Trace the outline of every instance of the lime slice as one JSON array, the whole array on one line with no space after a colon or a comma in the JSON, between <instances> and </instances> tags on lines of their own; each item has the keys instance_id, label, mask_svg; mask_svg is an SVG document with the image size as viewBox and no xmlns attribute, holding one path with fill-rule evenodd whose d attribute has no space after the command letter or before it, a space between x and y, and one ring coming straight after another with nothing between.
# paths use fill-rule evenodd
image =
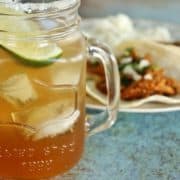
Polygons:
<instances>
[{"instance_id":1,"label":"lime slice","mask_svg":"<svg viewBox=\"0 0 180 180\"><path fill-rule=\"evenodd\" d=\"M24 11L18 10L17 11L15 7L10 7L3 5L0 4L0 13L4 14L8 14L17 15L15 16L0 16L0 30L5 33L1 34L3 35L0 34L0 44L3 48L7 50L17 57L17 59L26 64L32 65L35 66L39 66L49 64L55 61L60 57L62 53L62 49L61 48L57 46L57 44L48 41L42 40L31 40L27 39L27 40L22 39L18 40L16 38L12 40L13 39L9 40L9 34L19 38L24 38L37 36L42 34L42 28L40 23L39 22L29 18L23 18L27 15L23 12Z\"/></svg>"},{"instance_id":2,"label":"lime slice","mask_svg":"<svg viewBox=\"0 0 180 180\"><path fill-rule=\"evenodd\" d=\"M56 43L52 43L28 42L22 42L16 41L12 43L3 41L1 44L2 47L10 52L17 57L17 59L26 64L37 66L46 65L54 62L58 60L56 59L59 58L62 54L62 49L55 44Z\"/></svg>"},{"instance_id":3,"label":"lime slice","mask_svg":"<svg viewBox=\"0 0 180 180\"><path fill-rule=\"evenodd\" d=\"M18 74L11 77L5 81L0 84L0 96L2 97L7 101L13 104L15 104L19 103L24 104L30 101L38 99L37 98L37 94L32 85L31 82L26 74Z\"/></svg>"}]
</instances>

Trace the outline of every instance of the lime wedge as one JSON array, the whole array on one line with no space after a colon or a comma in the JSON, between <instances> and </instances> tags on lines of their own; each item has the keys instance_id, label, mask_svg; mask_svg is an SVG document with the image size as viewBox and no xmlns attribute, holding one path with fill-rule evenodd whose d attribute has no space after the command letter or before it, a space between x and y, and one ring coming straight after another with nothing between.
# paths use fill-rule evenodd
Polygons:
<instances>
[{"instance_id":1,"label":"lime wedge","mask_svg":"<svg viewBox=\"0 0 180 180\"><path fill-rule=\"evenodd\" d=\"M5 49L7 50L17 57L18 60L26 64L37 66L46 65L54 62L58 60L56 59L59 58L62 54L62 49L59 47L54 43L50 43L28 42L18 42L18 41L9 43L4 41L5 42L1 42L1 46Z\"/></svg>"},{"instance_id":2,"label":"lime wedge","mask_svg":"<svg viewBox=\"0 0 180 180\"><path fill-rule=\"evenodd\" d=\"M11 14L13 15L11 16L0 16L0 30L4 33L1 35L0 33L0 46L10 52L17 57L18 60L26 64L32 65L33 66L37 66L46 65L51 63L55 61L60 57L62 53L62 49L55 43L42 39L35 40L25 39L28 37L32 37L36 36L41 35L43 30L40 23L39 22L29 18L22 18L26 16L26 15L22 10L18 10L17 11L15 7L10 7L3 5L0 4L0 12L3 14ZM9 35L17 37L17 39L16 38L12 40L9 39ZM18 38L24 38L19 40L18 39Z\"/></svg>"}]
</instances>

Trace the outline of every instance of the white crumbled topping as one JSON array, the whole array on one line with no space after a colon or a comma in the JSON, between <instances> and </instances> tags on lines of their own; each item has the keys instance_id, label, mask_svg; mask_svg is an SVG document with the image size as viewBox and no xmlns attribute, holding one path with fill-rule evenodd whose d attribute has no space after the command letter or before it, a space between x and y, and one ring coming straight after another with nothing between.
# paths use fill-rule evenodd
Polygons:
<instances>
[{"instance_id":1,"label":"white crumbled topping","mask_svg":"<svg viewBox=\"0 0 180 180\"><path fill-rule=\"evenodd\" d=\"M132 62L133 61L132 57L124 57L126 58L122 58L120 62L122 64L127 64Z\"/></svg>"},{"instance_id":2,"label":"white crumbled topping","mask_svg":"<svg viewBox=\"0 0 180 180\"><path fill-rule=\"evenodd\" d=\"M147 40L149 39L149 40L164 41L171 41L172 39L171 35L170 34L170 33L167 28L163 27L157 27L154 29L148 29L138 35L140 35L140 38Z\"/></svg>"},{"instance_id":3,"label":"white crumbled topping","mask_svg":"<svg viewBox=\"0 0 180 180\"><path fill-rule=\"evenodd\" d=\"M123 74L132 76L133 80L136 81L141 80L142 76L141 78L141 75L140 75L132 68L133 67L129 65L127 66L123 69Z\"/></svg>"},{"instance_id":4,"label":"white crumbled topping","mask_svg":"<svg viewBox=\"0 0 180 180\"><path fill-rule=\"evenodd\" d=\"M134 29L133 24L131 20L128 16L121 14L119 15L110 17L102 19L101 19L93 24L93 25L87 28L85 28L85 33L87 36L96 38L101 41L108 44L109 46L113 48L114 47L121 42L127 39L131 39L131 37L133 37L135 32Z\"/></svg>"},{"instance_id":5,"label":"white crumbled topping","mask_svg":"<svg viewBox=\"0 0 180 180\"><path fill-rule=\"evenodd\" d=\"M144 28L144 29L136 27L133 22L128 16L123 14L118 14L120 15L108 17L101 19L93 21L92 25L90 22L89 26L83 28L85 34L86 36L95 38L103 42L108 44L112 49L113 50L115 50L117 45L122 42L127 40L134 39L146 39L150 40L167 41L172 40L170 33L167 28L159 26L160 27L154 27Z\"/></svg>"},{"instance_id":6,"label":"white crumbled topping","mask_svg":"<svg viewBox=\"0 0 180 180\"><path fill-rule=\"evenodd\" d=\"M147 80L153 80L153 78L152 74L148 73L149 74L144 75L144 79Z\"/></svg>"},{"instance_id":7,"label":"white crumbled topping","mask_svg":"<svg viewBox=\"0 0 180 180\"><path fill-rule=\"evenodd\" d=\"M140 62L139 67L139 69L143 69L149 66L150 64L150 62L148 60L144 59L143 58Z\"/></svg>"}]
</instances>

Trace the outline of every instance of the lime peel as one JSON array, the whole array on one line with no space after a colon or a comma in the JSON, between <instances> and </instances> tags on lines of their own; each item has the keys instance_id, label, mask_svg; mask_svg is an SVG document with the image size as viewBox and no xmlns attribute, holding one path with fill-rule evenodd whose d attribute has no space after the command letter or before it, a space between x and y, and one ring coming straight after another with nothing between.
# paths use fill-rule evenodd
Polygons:
<instances>
[{"instance_id":1,"label":"lime peel","mask_svg":"<svg viewBox=\"0 0 180 180\"><path fill-rule=\"evenodd\" d=\"M5 49L11 53L15 56L16 56L18 60L26 64L33 65L31 66L36 66L47 65L57 61L57 58L61 57L63 50L59 47L54 43L49 43L43 44L36 42L31 42L33 43L27 42L14 42L14 44L13 45L9 43L9 44L4 41L2 43L1 41L1 46Z\"/></svg>"}]
</instances>

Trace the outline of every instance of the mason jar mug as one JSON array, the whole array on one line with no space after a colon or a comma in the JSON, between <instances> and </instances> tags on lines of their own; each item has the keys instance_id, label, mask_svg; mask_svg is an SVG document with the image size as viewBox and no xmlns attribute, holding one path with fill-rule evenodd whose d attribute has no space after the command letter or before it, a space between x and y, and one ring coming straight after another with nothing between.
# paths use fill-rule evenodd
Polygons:
<instances>
[{"instance_id":1,"label":"mason jar mug","mask_svg":"<svg viewBox=\"0 0 180 180\"><path fill-rule=\"evenodd\" d=\"M38 179L57 176L62 174L72 168L79 160L82 154L84 145L84 141L86 134L94 134L104 130L112 126L116 120L119 97L119 79L117 66L114 56L110 53L106 47L93 40L89 40L84 37L80 30L80 18L78 14L79 0L59 0L54 1L42 0L19 0L15 1L11 0L0 0L0 177L4 178L25 179ZM86 83L86 67L87 61L94 57L104 64L108 93L106 115L102 121L98 123L98 116L89 116L88 122L85 111ZM89 124L87 132L86 125Z\"/></svg>"}]
</instances>

